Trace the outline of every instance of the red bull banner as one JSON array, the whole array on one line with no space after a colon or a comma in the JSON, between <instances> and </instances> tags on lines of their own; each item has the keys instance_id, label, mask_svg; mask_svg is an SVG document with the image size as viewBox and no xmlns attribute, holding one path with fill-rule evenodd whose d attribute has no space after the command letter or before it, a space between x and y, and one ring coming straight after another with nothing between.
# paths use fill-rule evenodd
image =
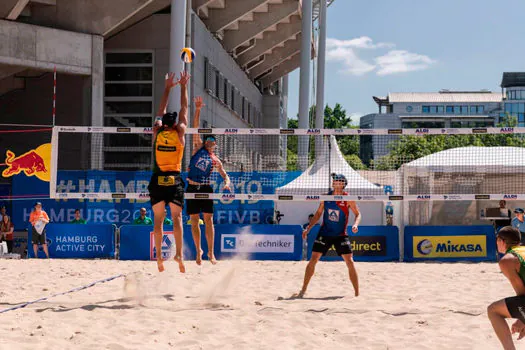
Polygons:
<instances>
[{"instance_id":1,"label":"red bull banner","mask_svg":"<svg viewBox=\"0 0 525 350\"><path fill-rule=\"evenodd\" d=\"M45 143L36 148L18 156L10 150L6 150L6 156L5 163L6 169L3 169L2 176L6 178L23 173L27 176L34 176L43 181L50 182L51 156L51 143Z\"/></svg>"}]
</instances>

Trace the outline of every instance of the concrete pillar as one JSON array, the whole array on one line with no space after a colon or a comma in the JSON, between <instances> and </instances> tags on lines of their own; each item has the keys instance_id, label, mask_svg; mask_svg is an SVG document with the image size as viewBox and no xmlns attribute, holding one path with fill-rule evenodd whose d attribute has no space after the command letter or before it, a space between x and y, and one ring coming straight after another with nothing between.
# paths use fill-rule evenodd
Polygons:
<instances>
[{"instance_id":1,"label":"concrete pillar","mask_svg":"<svg viewBox=\"0 0 525 350\"><path fill-rule=\"evenodd\" d=\"M309 109L310 105L309 101L310 85L310 67L311 49L312 27L312 0L302 0L302 34L301 43L300 66L300 80L299 103L299 115L298 120L299 128L309 128ZM308 165L308 140L309 140L308 136L299 136L298 145L298 161L300 170L305 170Z\"/></svg>"},{"instance_id":2,"label":"concrete pillar","mask_svg":"<svg viewBox=\"0 0 525 350\"><path fill-rule=\"evenodd\" d=\"M184 68L184 63L180 57L180 50L185 47L186 31L187 0L171 0L171 15L170 38L170 50L169 67L170 71L178 75ZM178 86L171 90L169 101L168 110L172 112L174 111L178 112L180 109L180 87Z\"/></svg>"},{"instance_id":3,"label":"concrete pillar","mask_svg":"<svg viewBox=\"0 0 525 350\"><path fill-rule=\"evenodd\" d=\"M91 126L104 126L104 42L104 38L101 36L94 36L92 38L92 60L91 83ZM92 134L91 139L91 169L96 170L103 170L104 163L103 140L104 139L103 134Z\"/></svg>"},{"instance_id":4,"label":"concrete pillar","mask_svg":"<svg viewBox=\"0 0 525 350\"><path fill-rule=\"evenodd\" d=\"M324 128L324 107L325 103L324 99L325 77L326 40L327 20L327 5L326 0L320 0L319 25L318 52L317 83L316 91L317 93L316 100L316 111L315 128L321 129ZM316 150L316 159L322 156L322 137L317 135L315 144Z\"/></svg>"}]
</instances>

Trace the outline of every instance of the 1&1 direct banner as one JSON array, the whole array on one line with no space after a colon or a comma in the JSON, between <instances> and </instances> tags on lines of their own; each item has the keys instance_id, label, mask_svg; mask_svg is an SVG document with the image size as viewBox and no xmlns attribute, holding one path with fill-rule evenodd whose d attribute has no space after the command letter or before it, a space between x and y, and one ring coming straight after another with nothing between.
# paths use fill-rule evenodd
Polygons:
<instances>
[{"instance_id":1,"label":"1&1 direct banner","mask_svg":"<svg viewBox=\"0 0 525 350\"><path fill-rule=\"evenodd\" d=\"M113 225L105 224L59 224L49 223L46 227L46 240L49 252L51 258L115 258L115 234ZM32 227L28 228L28 258L34 257L33 248L31 243L32 235ZM38 258L45 258L45 255L41 247L39 247Z\"/></svg>"},{"instance_id":2,"label":"1&1 direct banner","mask_svg":"<svg viewBox=\"0 0 525 350\"><path fill-rule=\"evenodd\" d=\"M449 261L496 261L496 246L493 226L483 225L479 226L405 226L405 261L422 261L426 260Z\"/></svg>"},{"instance_id":3,"label":"1&1 direct banner","mask_svg":"<svg viewBox=\"0 0 525 350\"><path fill-rule=\"evenodd\" d=\"M360 226L357 234L351 233L351 225L347 229L351 243L351 247L353 254L354 261L399 261L399 231L397 226ZM316 225L311 230L308 236L308 259L310 259L312 254L312 248L315 240L319 232L320 226ZM323 261L342 261L343 259L337 255L334 247L331 247L328 251L325 256L320 259Z\"/></svg>"}]
</instances>

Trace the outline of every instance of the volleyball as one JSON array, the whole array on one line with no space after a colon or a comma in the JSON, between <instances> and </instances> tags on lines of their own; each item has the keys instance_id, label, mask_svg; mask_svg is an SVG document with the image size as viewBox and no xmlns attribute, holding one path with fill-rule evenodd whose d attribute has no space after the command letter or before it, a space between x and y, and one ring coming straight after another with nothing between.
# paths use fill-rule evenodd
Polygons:
<instances>
[{"instance_id":1,"label":"volleyball","mask_svg":"<svg viewBox=\"0 0 525 350\"><path fill-rule=\"evenodd\" d=\"M181 50L181 59L186 63L190 63L194 60L195 56L195 52L192 48L186 47Z\"/></svg>"}]
</instances>

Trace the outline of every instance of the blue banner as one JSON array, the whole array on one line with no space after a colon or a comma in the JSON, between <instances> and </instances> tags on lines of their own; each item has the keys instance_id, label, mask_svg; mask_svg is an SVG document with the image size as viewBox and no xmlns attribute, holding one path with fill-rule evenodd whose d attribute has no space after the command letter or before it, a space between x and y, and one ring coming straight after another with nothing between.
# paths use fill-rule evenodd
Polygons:
<instances>
[{"instance_id":1,"label":"blue banner","mask_svg":"<svg viewBox=\"0 0 525 350\"><path fill-rule=\"evenodd\" d=\"M41 199L44 208L53 223L67 223L74 219L74 209L80 209L82 217L90 223L98 224L105 223L120 225L127 225L132 224L134 219L138 217L140 208L145 207L148 212L148 217L152 216L151 207L148 200L97 200L91 199L81 200L61 199L57 200ZM59 171L57 178L57 193L72 192L146 192L151 173L147 172L85 171ZM214 223L219 224L262 224L271 223L274 213L274 203L270 201L255 201L233 200L215 200L215 206ZM270 194L275 193L275 189L295 179L301 172L233 172L229 173L233 186L233 192L240 194ZM13 177L12 195L21 198L41 198L49 195L49 183L41 181L35 177L28 177L24 175L18 175ZM13 220L16 227L26 227L35 200L26 200L13 201ZM214 192L222 192L223 182L213 182ZM184 224L190 219L184 210L183 215ZM185 180L186 173L182 176Z\"/></svg>"},{"instance_id":2,"label":"blue banner","mask_svg":"<svg viewBox=\"0 0 525 350\"><path fill-rule=\"evenodd\" d=\"M46 240L51 258L114 258L115 254L115 237L114 226L108 224L104 225L90 224L83 225L79 224L57 224L51 223L46 226ZM34 257L33 248L31 242L32 230L29 226L28 243L28 257ZM39 247L38 258L45 258L45 255L41 247Z\"/></svg>"},{"instance_id":3,"label":"blue banner","mask_svg":"<svg viewBox=\"0 0 525 350\"><path fill-rule=\"evenodd\" d=\"M488 225L482 225L478 226L405 226L404 244L405 250L404 257L405 261L426 261L430 260L439 261L496 261L496 246L494 228Z\"/></svg>"},{"instance_id":4,"label":"blue banner","mask_svg":"<svg viewBox=\"0 0 525 350\"><path fill-rule=\"evenodd\" d=\"M356 234L349 234L352 245L353 257L355 261L395 261L399 260L399 231L397 226L359 226L359 232ZM311 230L308 236L308 259L311 258L313 245L321 226L315 225ZM326 261L342 261L343 259L337 255L335 249L331 248L321 260ZM348 232L351 232L351 226L348 226Z\"/></svg>"},{"instance_id":5,"label":"blue banner","mask_svg":"<svg viewBox=\"0 0 525 350\"><path fill-rule=\"evenodd\" d=\"M252 260L300 260L302 243L300 226L292 225L215 225L215 255L217 259L226 259L234 256ZM154 243L153 227L144 225L127 225L120 228L120 260L156 260L157 254ZM189 260L195 260L195 247L191 233L191 225L184 225L184 259ZM161 249L164 259L171 255L174 248L174 239L171 227L165 226ZM206 228L201 225L201 244L204 252L203 256L206 260L208 249L204 233Z\"/></svg>"}]
</instances>

